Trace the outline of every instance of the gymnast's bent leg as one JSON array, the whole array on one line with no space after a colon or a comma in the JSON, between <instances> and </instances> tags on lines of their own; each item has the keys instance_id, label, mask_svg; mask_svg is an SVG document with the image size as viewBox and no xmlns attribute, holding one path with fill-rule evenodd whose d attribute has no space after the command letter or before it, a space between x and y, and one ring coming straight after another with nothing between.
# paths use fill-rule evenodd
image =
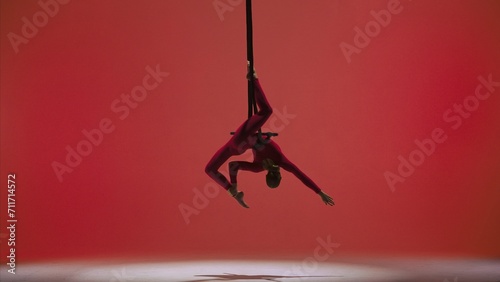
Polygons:
<instances>
[{"instance_id":1,"label":"gymnast's bent leg","mask_svg":"<svg viewBox=\"0 0 500 282\"><path fill-rule=\"evenodd\" d=\"M211 159L208 163L205 168L205 172L217 183L222 186L225 190L229 190L231 188L231 184L223 174L218 171L221 166L233 155L230 149L229 144L226 144L218 150Z\"/></svg>"},{"instance_id":2,"label":"gymnast's bent leg","mask_svg":"<svg viewBox=\"0 0 500 282\"><path fill-rule=\"evenodd\" d=\"M237 185L232 185L223 174L218 171L218 170L230 157L234 155L231 151L230 145L234 138L232 138L228 143L218 150L206 166L204 171L215 181L230 193L230 195L236 199L240 205L246 208L250 208L243 199L244 193L240 191L237 191Z\"/></svg>"},{"instance_id":3,"label":"gymnast's bent leg","mask_svg":"<svg viewBox=\"0 0 500 282\"><path fill-rule=\"evenodd\" d=\"M263 91L258 79L254 79L255 93L255 97L256 101L259 111L253 115L239 127L236 131L234 135L234 139L238 145L238 149L240 150L241 144L247 140L249 136L253 135L258 129L262 127L272 114L273 112L272 108L269 103Z\"/></svg>"}]
</instances>

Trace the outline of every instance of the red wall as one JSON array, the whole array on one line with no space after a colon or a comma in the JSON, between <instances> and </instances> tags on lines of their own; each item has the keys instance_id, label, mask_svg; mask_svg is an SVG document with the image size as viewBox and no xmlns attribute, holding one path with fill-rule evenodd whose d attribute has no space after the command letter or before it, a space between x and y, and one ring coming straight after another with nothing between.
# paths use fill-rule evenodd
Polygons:
<instances>
[{"instance_id":1,"label":"red wall","mask_svg":"<svg viewBox=\"0 0 500 282\"><path fill-rule=\"evenodd\" d=\"M340 243L337 255L364 254L499 256L500 148L499 87L495 85L489 98L473 100L480 76L500 82L500 1L402 1L398 4L392 1L303 1L293 0L254 1L255 65L268 99L280 116L275 116L272 129L281 132L277 140L285 154L336 200L336 207L325 207L318 197L287 172L279 189L267 190L263 174L241 173L239 184L251 209L242 209L222 190L213 189L214 184L203 172L204 165L246 116L246 105L244 3L222 0L75 1L50 7L53 17L38 13L38 32L13 48L10 32L23 36L23 16L33 23L33 15L42 9L37 1L1 0L1 184L1 260L6 261L7 173L16 172L16 253L20 261L33 261L68 258L123 257L131 258L230 255L281 256L311 254L319 236ZM428 139L437 127L448 137L421 161L417 151L412 156L421 163L409 177L390 188L384 174L398 173L399 155L406 159L418 148L414 141ZM107 132L71 172L63 173L61 183L53 169L53 162L66 164L67 147L85 146L83 131L98 128L103 118ZM375 18L370 12L389 8L394 12L389 22L373 37L347 59L340 46L355 46L356 26L362 29ZM147 66L169 73L153 88L154 79L147 80L152 89L126 112L120 96L143 84ZM461 116L454 112L454 105L466 102L469 109ZM204 188L212 197L203 201ZM192 214L182 215L188 205ZM451 108L447 121L442 116ZM489 93L482 87L479 95Z\"/></svg>"}]
</instances>

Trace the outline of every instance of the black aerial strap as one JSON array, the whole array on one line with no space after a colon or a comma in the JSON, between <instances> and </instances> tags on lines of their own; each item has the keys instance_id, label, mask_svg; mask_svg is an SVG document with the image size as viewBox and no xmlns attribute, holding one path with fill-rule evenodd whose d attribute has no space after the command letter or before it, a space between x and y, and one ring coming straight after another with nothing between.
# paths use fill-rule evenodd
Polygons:
<instances>
[{"instance_id":1,"label":"black aerial strap","mask_svg":"<svg viewBox=\"0 0 500 282\"><path fill-rule=\"evenodd\" d=\"M253 33L252 10L252 0L246 0L246 17L247 39L247 59L249 63L249 67L250 77L248 81L248 119L252 116L254 112L257 112L257 106L255 102L254 91L254 81L255 79L253 75L254 66L253 47Z\"/></svg>"},{"instance_id":2,"label":"black aerial strap","mask_svg":"<svg viewBox=\"0 0 500 282\"><path fill-rule=\"evenodd\" d=\"M250 76L248 80L248 118L252 118L253 114L258 112L257 105L255 99L255 91L254 86L255 78L253 74L254 67L253 44L253 33L252 10L252 4L251 0L246 0L246 17L247 39L247 60L249 64L248 68ZM272 136L276 136L279 134L270 132L263 133L259 127L258 132L258 139L261 144L266 144L270 142ZM267 139L262 138L262 135L266 135ZM262 145L256 145L256 147L260 147ZM231 134L235 134L232 131Z\"/></svg>"}]
</instances>

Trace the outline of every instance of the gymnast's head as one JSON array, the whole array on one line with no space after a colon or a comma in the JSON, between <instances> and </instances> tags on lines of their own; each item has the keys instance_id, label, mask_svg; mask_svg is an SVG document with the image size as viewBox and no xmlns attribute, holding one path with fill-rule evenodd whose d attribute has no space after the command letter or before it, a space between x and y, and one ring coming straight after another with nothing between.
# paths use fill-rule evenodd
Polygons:
<instances>
[{"instance_id":1,"label":"gymnast's head","mask_svg":"<svg viewBox=\"0 0 500 282\"><path fill-rule=\"evenodd\" d=\"M280 167L274 163L271 159L267 159L263 161L263 166L268 172L266 175L266 183L268 187L272 189L277 188L280 184L282 178L280 172Z\"/></svg>"}]
</instances>

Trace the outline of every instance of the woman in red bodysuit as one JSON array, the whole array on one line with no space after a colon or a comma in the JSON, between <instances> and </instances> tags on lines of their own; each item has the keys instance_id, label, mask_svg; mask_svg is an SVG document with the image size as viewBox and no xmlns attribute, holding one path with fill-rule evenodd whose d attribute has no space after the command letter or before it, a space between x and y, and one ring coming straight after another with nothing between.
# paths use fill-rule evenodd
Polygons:
<instances>
[{"instance_id":1,"label":"woman in red bodysuit","mask_svg":"<svg viewBox=\"0 0 500 282\"><path fill-rule=\"evenodd\" d=\"M256 132L260 129L272 114L272 109L267 100L254 71L254 80L255 98L259 111L244 122L235 132L229 141L216 152L205 168L205 172L220 185L228 191L243 207L248 208L248 205L243 201L244 193L237 190L237 174L238 170L245 170L255 172L261 172L267 169L266 182L269 188L277 188L281 180L280 167L292 173L304 183L308 187L318 194L326 205L334 205L332 198L325 193L306 175L284 156L279 147L274 141L264 139L265 142L261 142ZM218 170L230 157L243 154L247 149L252 149L254 160L253 162L236 161L229 163L229 170L231 182L222 174Z\"/></svg>"}]
</instances>

